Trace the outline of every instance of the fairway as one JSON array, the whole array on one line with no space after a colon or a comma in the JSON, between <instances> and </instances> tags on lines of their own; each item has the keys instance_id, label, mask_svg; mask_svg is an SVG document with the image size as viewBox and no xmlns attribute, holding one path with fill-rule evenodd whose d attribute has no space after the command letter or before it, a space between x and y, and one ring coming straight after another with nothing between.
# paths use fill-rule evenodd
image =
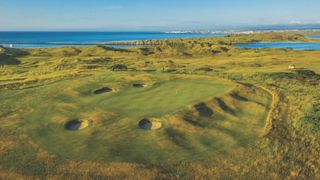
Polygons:
<instances>
[{"instance_id":1,"label":"fairway","mask_svg":"<svg viewBox=\"0 0 320 180\"><path fill-rule=\"evenodd\" d=\"M0 70L0 179L131 179L139 174L138 179L178 179L232 179L241 173L240 179L254 179L262 177L273 179L285 179L293 176L298 172L307 177L316 177L318 151L317 147L319 132L318 124L319 96L319 51L298 51L287 49L247 49L237 48L233 44L244 43L258 40L263 41L280 42L284 40L310 41L299 34L283 33L260 33L251 35L235 35L217 38L160 40L141 42L161 45L146 47L133 47L126 49L107 48L102 46L90 47L73 47L42 49L28 49L0 48L0 60L5 57L4 66Z\"/></svg>"},{"instance_id":2,"label":"fairway","mask_svg":"<svg viewBox=\"0 0 320 180\"><path fill-rule=\"evenodd\" d=\"M16 95L6 99L6 104L18 97L20 101L24 101L31 110L22 117L25 129L37 145L48 152L66 158L110 162L129 162L149 164L174 163L184 160L194 160L211 161L227 153L230 148L243 148L252 143L262 132L269 107L271 102L269 94L261 90L255 96L260 98L260 104L250 100L254 95L247 92L248 88L239 84L216 78L196 77L176 77L165 75L148 75L144 82L147 86L138 88L132 85L137 81L141 82L141 78L122 79L118 74L106 74L58 82L50 85L37 88L17 91ZM153 130L146 130L138 126L139 122L144 119L155 119L158 127ZM244 92L247 100L242 102L232 97L230 93L239 93ZM243 131L239 127L252 129L250 133ZM260 120L254 120L258 115L262 115ZM254 108L256 112L250 112L250 108ZM28 102L31 95L33 100ZM102 93L95 93L97 89ZM217 102L216 97L221 97ZM191 130L198 127L197 131ZM208 153L213 154L208 157Z\"/></svg>"}]
</instances>

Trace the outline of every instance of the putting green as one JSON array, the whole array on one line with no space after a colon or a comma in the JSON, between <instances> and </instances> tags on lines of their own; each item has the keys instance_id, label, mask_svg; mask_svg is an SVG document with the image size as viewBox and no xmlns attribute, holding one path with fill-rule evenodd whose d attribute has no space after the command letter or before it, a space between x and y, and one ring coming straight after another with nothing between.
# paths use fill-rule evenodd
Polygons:
<instances>
[{"instance_id":1,"label":"putting green","mask_svg":"<svg viewBox=\"0 0 320 180\"><path fill-rule=\"evenodd\" d=\"M225 84L203 80L194 81L186 79L177 79L179 80L174 80L159 82L151 87L138 89L129 87L128 89L112 94L105 94L105 96L95 97L99 99L99 106L104 108L109 111L115 112L124 116L137 117L159 117L173 113L194 103L205 100L209 97L212 97L220 94L231 88L230 87L230 84Z\"/></svg>"},{"instance_id":2,"label":"putting green","mask_svg":"<svg viewBox=\"0 0 320 180\"><path fill-rule=\"evenodd\" d=\"M197 113L194 105L201 103L209 103L212 98L228 94L237 85L225 80L198 78L194 79L165 77L155 75L153 85L142 88L136 88L132 86L133 80L124 80L115 76L106 75L102 76L87 77L74 80L63 81L38 88L19 91L20 101L25 101L30 110L23 118L24 128L37 145L47 151L65 158L111 162L132 162L157 164L158 163L172 163L184 160L213 160L217 154L225 154L229 149L242 147L255 140L263 127L270 102L270 97L262 93L261 103L232 99L232 106L235 110L235 115L228 114L214 105L209 105L213 110L213 117L201 117L201 113ZM162 124L160 129L148 131L139 128L138 123L142 118L159 118ZM91 122L89 126L78 131L69 131L65 129L65 124L73 119L77 119ZM184 116L193 112L194 116L202 125L198 126L185 120ZM95 95L94 91L104 87L109 87L116 90ZM241 130L246 127L251 132ZM257 110L254 112L248 112L253 108ZM32 96L33 101L27 101Z\"/></svg>"}]
</instances>

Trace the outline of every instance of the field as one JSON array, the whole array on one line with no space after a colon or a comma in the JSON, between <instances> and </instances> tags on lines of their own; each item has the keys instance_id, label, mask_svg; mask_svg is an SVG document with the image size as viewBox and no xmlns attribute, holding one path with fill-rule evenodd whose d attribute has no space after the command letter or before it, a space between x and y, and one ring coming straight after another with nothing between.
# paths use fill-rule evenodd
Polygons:
<instances>
[{"instance_id":1,"label":"field","mask_svg":"<svg viewBox=\"0 0 320 180\"><path fill-rule=\"evenodd\" d=\"M272 41L318 41L305 38L303 34L291 33L264 33L248 35L232 35L227 37L194 39L179 39L156 41L142 41L137 44L157 46L139 46L126 49L119 49L100 46L90 47L71 47L47 49L10 49L0 47L0 127L0 179L59 179L63 178L82 179L198 179L202 178L277 179L320 179L320 122L319 86L320 78L320 51L297 51L289 49L242 49L232 46L237 43ZM289 70L288 66L293 64L297 68Z\"/></svg>"}]
</instances>

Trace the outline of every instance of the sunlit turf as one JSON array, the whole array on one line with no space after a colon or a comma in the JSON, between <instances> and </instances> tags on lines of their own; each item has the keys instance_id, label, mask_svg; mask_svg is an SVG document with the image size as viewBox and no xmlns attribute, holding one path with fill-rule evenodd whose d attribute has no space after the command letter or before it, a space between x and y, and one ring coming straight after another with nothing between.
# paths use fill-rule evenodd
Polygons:
<instances>
[{"instance_id":1,"label":"sunlit turf","mask_svg":"<svg viewBox=\"0 0 320 180\"><path fill-rule=\"evenodd\" d=\"M83 178L128 177L145 173L154 177L185 177L190 180L199 177L213 177L222 178L240 177L244 179L255 177L267 177L283 179L287 177L302 177L306 179L316 179L319 165L317 160L319 149L318 113L320 58L320 51L295 51L287 49L237 49L230 45L219 45L221 40L223 43L249 41L253 38L270 40L269 35L261 34L252 36L242 36L197 40L191 45L189 40L171 40L159 48L149 47L150 55L142 54L138 48L122 51L96 47L20 50L0 52L0 61L5 64L0 70L0 178L8 176L23 179L33 178L65 177ZM160 129L147 131L138 127L139 120L145 118L154 118L162 123ZM67 131L64 124L74 119L88 122L88 127L77 131ZM292 63L299 69L314 71L311 75L302 76L287 67ZM111 67L115 64L125 64L130 70L123 72L112 72ZM98 94L93 92L104 87L109 87L114 91ZM272 39L280 40L293 37L275 35ZM136 83L143 83L144 87L132 87ZM300 40L307 41L300 36ZM203 69L210 69L206 73Z\"/></svg>"},{"instance_id":2,"label":"sunlit turf","mask_svg":"<svg viewBox=\"0 0 320 180\"><path fill-rule=\"evenodd\" d=\"M138 88L131 86L136 81L133 74L131 80L122 80L115 74L100 75L58 82L50 85L13 92L14 96L3 98L3 105L16 101L15 97L19 97L20 106L23 101L30 111L20 116L24 129L40 147L51 153L62 157L86 160L94 160L108 162L131 162L153 164L178 162L183 160L187 161L200 160L204 161L216 159L220 153L226 154L229 148L243 148L252 143L261 134L270 102L270 97L261 94L262 105L257 104L253 101L243 102L237 99L232 100L231 96L226 96L226 101L235 111L234 115L228 114L212 100L214 97L223 96L235 88L236 84L221 79L201 77L195 78L189 77L181 78L165 75L148 75L145 82L149 86ZM164 125L160 130L146 131L139 128L138 123L143 118L159 118ZM93 123L87 128L76 132L66 130L63 125L73 119L87 120ZM214 110L213 120L199 116L193 106L200 102L206 103ZM189 111L203 126L199 127L183 119ZM103 87L111 87L114 91L101 94L93 94L94 90ZM259 114L263 115L260 120L253 119ZM189 128L200 128L196 131ZM247 128L243 132L240 127ZM253 132L247 133L248 128ZM32 101L27 100L32 96ZM208 158L208 153L213 155ZM249 97L249 93L244 95ZM254 112L249 111L254 108Z\"/></svg>"}]
</instances>

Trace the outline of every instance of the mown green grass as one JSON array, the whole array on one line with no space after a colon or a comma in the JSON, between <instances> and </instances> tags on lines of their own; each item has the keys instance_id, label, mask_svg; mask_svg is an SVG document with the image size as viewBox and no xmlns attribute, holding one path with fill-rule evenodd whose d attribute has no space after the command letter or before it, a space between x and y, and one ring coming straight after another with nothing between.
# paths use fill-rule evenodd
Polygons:
<instances>
[{"instance_id":1,"label":"mown green grass","mask_svg":"<svg viewBox=\"0 0 320 180\"><path fill-rule=\"evenodd\" d=\"M71 89L78 89L76 84L69 81L55 84L45 88L41 87L32 95L36 102L32 102L31 107L34 111L25 117L25 126L30 128L29 132L35 140L43 144L43 148L63 156L85 159L107 160L109 159L125 161L144 162L143 157L154 163L161 160L165 161L162 151L158 149L157 138L151 137L137 126L140 119L145 118L158 117L160 118L185 108L190 104L205 100L209 97L218 95L222 93L232 86L224 83L219 83L206 80L191 81L187 79L177 79L166 81L161 81L150 87L142 88L137 89L127 84L116 92L112 92L98 95L92 93L80 96L72 96ZM103 117L95 122L91 128L82 132L68 132L63 127L64 123L73 118L88 119L90 120L90 116L83 115L83 113L93 113L96 111L102 111L102 113L114 113L115 115ZM66 103L72 104L73 108L67 109L59 106L59 103ZM103 140L104 136L114 136L119 136L112 139ZM82 87L82 89L93 90L98 86L89 87ZM58 122L52 120L55 116L62 117ZM134 149L131 153L125 152L132 148L125 147L129 145ZM52 94L51 96L42 96L42 92ZM56 88L67 88L58 93ZM148 152L151 152L147 157L143 154ZM122 155L119 157L115 156L118 152ZM128 155L132 154L132 158L123 155ZM107 82L98 82L102 85ZM71 83L73 87L67 87Z\"/></svg>"},{"instance_id":2,"label":"mown green grass","mask_svg":"<svg viewBox=\"0 0 320 180\"><path fill-rule=\"evenodd\" d=\"M189 105L200 101L205 100L209 97L216 96L224 92L230 88L230 85L219 82L212 81L200 80L193 81L189 79L174 79L176 80L165 81L156 83L152 87L140 88L129 87L129 89L116 93L110 95L111 97L104 100L100 102L100 105L113 112L117 112L123 115L133 117L161 117L165 115L168 115L188 106ZM100 96L99 99L104 97Z\"/></svg>"},{"instance_id":3,"label":"mown green grass","mask_svg":"<svg viewBox=\"0 0 320 180\"><path fill-rule=\"evenodd\" d=\"M186 129L177 129L169 117L182 114L196 104L200 102L205 102L212 98L223 95L235 87L235 84L221 79L207 78L177 77L159 74L148 75L158 79L145 88L136 88L131 85L137 80L121 80L122 73L105 74L94 76L62 81L45 86L29 89L13 91L11 97L4 98L3 105L18 101L18 107L23 109L27 107L31 111L19 117L26 132L35 143L48 152L63 158L100 161L107 162L128 162L150 164L175 163L183 160L188 161L198 160L211 161L217 158L216 153L221 152L227 152L230 147L243 147L255 141L263 127L263 123L255 122L254 117L261 112L250 113L250 105L256 108L268 108L269 102L264 107L259 107L253 102L239 102L238 106L249 107L236 114L240 117L244 116L237 121L245 121L233 126L227 115L222 119L218 114L214 116L216 120L206 120L205 127L210 128L188 133L188 127L192 128L192 124L187 124ZM144 118L159 118L163 123L163 128L156 131L144 131L138 127L138 121ZM92 125L88 128L77 132L71 132L64 129L65 123L75 118L92 121ZM116 91L97 95L92 92L100 87L115 87ZM248 136L246 132L240 130L239 125L245 128L259 129ZM212 148L209 159L206 154L202 154ZM208 131L208 137L204 136L203 131ZM186 126L181 118L179 124ZM266 119L263 114L262 122ZM24 107L20 106L25 101ZM19 96L19 100L14 99Z\"/></svg>"},{"instance_id":4,"label":"mown green grass","mask_svg":"<svg viewBox=\"0 0 320 180\"><path fill-rule=\"evenodd\" d=\"M239 35L214 39L194 39L159 41L159 47L133 48L126 50L107 49L99 47L17 50L13 51L1 50L0 61L6 63L0 69L0 137L2 141L0 145L0 179L67 178L129 178L143 173L148 177L171 179L180 177L185 179L212 178L218 179L239 177L245 179L267 178L272 179L319 179L319 163L317 159L320 151L318 113L320 55L319 51L298 51L283 49L239 49L231 45L235 43L245 43L253 40L266 41L311 41L300 35L289 33L267 33L254 35ZM138 128L139 119L154 117L162 121L162 128L154 131L146 131ZM89 127L80 131L68 131L64 129L65 122L75 118L92 122ZM289 64L294 64L299 68L315 71L315 75L307 74L303 75L287 69ZM112 72L111 67L116 64L125 64L130 70L123 72ZM103 87L111 87L117 91L98 95L92 92ZM213 115L209 117L194 106L199 103L212 111ZM264 87L274 93L279 101L273 103L271 94L258 87ZM144 88L135 88L131 85L138 82L149 84ZM266 120L270 123L265 132ZM207 72L202 69L212 69Z\"/></svg>"}]
</instances>

